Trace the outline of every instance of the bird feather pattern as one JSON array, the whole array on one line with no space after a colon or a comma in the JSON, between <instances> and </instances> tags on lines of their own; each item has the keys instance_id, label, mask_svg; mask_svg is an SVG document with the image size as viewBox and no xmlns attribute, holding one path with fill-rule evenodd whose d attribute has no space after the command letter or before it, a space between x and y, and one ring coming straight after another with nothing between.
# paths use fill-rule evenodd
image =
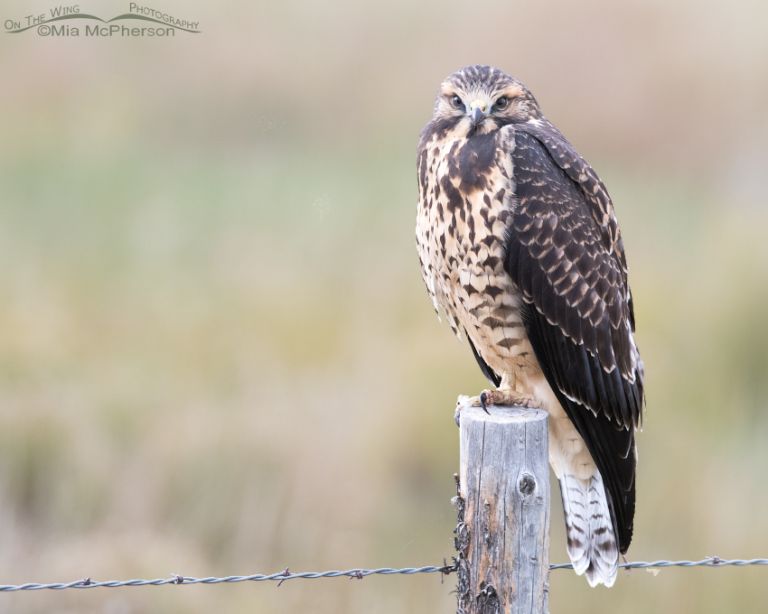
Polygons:
<instances>
[{"instance_id":1,"label":"bird feather pattern","mask_svg":"<svg viewBox=\"0 0 768 614\"><path fill-rule=\"evenodd\" d=\"M644 402L643 365L634 339L635 321L623 242L609 194L594 170L543 114L533 94L519 81L497 69L485 66L469 66L449 76L440 87L432 119L422 132L418 153L419 198L416 235L422 274L433 302L457 334L465 337L484 375L496 388L497 396L513 404L532 399L550 414L550 461L559 481L565 514L568 552L577 573L585 574L590 585L615 583L619 554L626 552L632 539L635 507L636 431L640 424Z\"/></svg>"}]
</instances>

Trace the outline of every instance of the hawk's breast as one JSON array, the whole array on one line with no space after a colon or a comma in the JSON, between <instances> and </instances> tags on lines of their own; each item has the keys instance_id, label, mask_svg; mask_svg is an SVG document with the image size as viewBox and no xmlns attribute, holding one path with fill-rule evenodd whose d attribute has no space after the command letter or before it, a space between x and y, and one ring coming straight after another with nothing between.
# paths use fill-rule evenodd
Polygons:
<instances>
[{"instance_id":1,"label":"hawk's breast","mask_svg":"<svg viewBox=\"0 0 768 614\"><path fill-rule=\"evenodd\" d=\"M422 274L436 309L444 314L457 336L464 330L486 363L502 377L523 367L534 358L520 317L521 293L504 269L505 239L511 219L514 202L514 184L511 152L514 147L514 136L511 126L489 134L457 139L436 135L424 139L419 154L419 202L416 231Z\"/></svg>"}]
</instances>

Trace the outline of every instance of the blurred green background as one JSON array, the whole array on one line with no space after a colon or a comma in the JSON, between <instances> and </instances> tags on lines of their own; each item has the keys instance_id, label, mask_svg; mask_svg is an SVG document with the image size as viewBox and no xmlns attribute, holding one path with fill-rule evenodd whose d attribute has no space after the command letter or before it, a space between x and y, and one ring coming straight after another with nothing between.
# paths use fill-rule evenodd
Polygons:
<instances>
[{"instance_id":1,"label":"blurred green background","mask_svg":"<svg viewBox=\"0 0 768 614\"><path fill-rule=\"evenodd\" d=\"M767 556L768 552L768 431L767 224L768 9L763 2L419 2L163 2L145 4L200 23L203 33L166 39L41 38L33 31L0 38L0 583L239 573L354 567L437 564L452 553L452 474L458 467L458 432L451 417L457 393L476 393L485 383L468 350L435 318L420 279L413 238L416 199L415 144L441 78L465 63L495 63L529 84L549 117L594 165L612 192L627 246L649 397L644 432L640 437L639 507L630 559ZM0 595L0 612L126 613L140 612L327 613L454 612L453 577L419 576L252 585L25 593ZM551 576L552 613L765 612L768 572L754 568L622 573L614 590L590 590L584 579L562 571ZM1 20L49 10L53 2L3 0ZM106 17L127 11L127 2L93 0L80 9ZM566 560L559 508L552 517L552 561Z\"/></svg>"}]
</instances>

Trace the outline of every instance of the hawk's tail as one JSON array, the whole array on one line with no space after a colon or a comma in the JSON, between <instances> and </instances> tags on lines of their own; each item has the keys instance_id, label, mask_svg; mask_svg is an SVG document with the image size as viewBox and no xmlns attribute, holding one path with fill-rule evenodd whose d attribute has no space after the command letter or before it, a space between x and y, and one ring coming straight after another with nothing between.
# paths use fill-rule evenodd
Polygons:
<instances>
[{"instance_id":1,"label":"hawk's tail","mask_svg":"<svg viewBox=\"0 0 768 614\"><path fill-rule=\"evenodd\" d=\"M585 574L589 585L593 587L601 583L610 588L615 582L618 568L619 552L605 491L600 473L597 470L589 480L579 479L573 475L566 473L559 478L565 518L568 554L578 575Z\"/></svg>"}]
</instances>

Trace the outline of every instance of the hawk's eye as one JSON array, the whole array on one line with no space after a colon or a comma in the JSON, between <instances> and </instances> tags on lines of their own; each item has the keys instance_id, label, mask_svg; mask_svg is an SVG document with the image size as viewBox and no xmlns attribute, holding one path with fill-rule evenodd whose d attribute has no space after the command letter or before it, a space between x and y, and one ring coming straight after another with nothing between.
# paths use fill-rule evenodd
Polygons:
<instances>
[{"instance_id":1,"label":"hawk's eye","mask_svg":"<svg viewBox=\"0 0 768 614\"><path fill-rule=\"evenodd\" d=\"M501 96L503 97L498 98L494 104L494 109L499 111L503 110L507 108L509 104L509 98L505 96Z\"/></svg>"},{"instance_id":2,"label":"hawk's eye","mask_svg":"<svg viewBox=\"0 0 768 614\"><path fill-rule=\"evenodd\" d=\"M461 98L458 95L454 95L450 98L450 102L452 106L456 109L464 109L464 105Z\"/></svg>"}]
</instances>

